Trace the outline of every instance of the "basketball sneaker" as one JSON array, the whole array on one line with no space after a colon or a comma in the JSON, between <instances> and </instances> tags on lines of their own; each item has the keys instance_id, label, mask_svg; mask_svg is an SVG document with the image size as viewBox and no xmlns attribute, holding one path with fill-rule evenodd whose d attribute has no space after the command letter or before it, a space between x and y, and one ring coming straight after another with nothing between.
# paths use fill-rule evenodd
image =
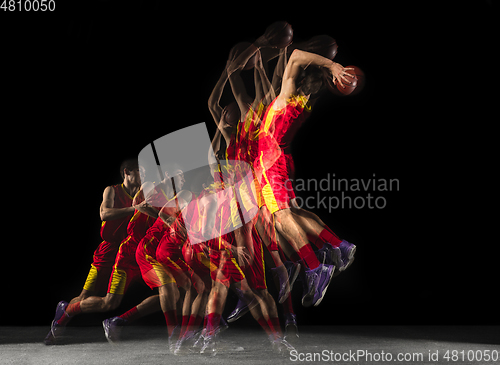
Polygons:
<instances>
[{"instance_id":1,"label":"basketball sneaker","mask_svg":"<svg viewBox=\"0 0 500 365\"><path fill-rule=\"evenodd\" d=\"M227 323L228 321L230 323L235 321L243 316L259 304L257 298L253 298L248 304L247 302L239 289L235 288L235 292L236 292L239 298L236 307L233 311L227 318Z\"/></svg>"},{"instance_id":2,"label":"basketball sneaker","mask_svg":"<svg viewBox=\"0 0 500 365\"><path fill-rule=\"evenodd\" d=\"M291 287L289 283L289 274L287 269L284 264L279 266L271 269L274 278L278 278L280 288L279 286L278 302L281 303L287 298L291 291Z\"/></svg>"},{"instance_id":3,"label":"basketball sneaker","mask_svg":"<svg viewBox=\"0 0 500 365\"><path fill-rule=\"evenodd\" d=\"M171 335L170 335L168 339L169 349L171 353L174 353L176 347L177 341L179 337L181 330L181 326L176 326L173 330Z\"/></svg>"},{"instance_id":4,"label":"basketball sneaker","mask_svg":"<svg viewBox=\"0 0 500 365\"><path fill-rule=\"evenodd\" d=\"M115 343L120 341L120 337L122 328L125 324L126 320L119 317L111 317L113 318L105 319L102 323L106 338L110 343Z\"/></svg>"},{"instance_id":5,"label":"basketball sneaker","mask_svg":"<svg viewBox=\"0 0 500 365\"><path fill-rule=\"evenodd\" d=\"M336 266L330 265L319 265L320 270L318 273L318 279L314 296L312 301L314 306L318 306L321 302L327 290L333 276L334 271Z\"/></svg>"},{"instance_id":6,"label":"basketball sneaker","mask_svg":"<svg viewBox=\"0 0 500 365\"><path fill-rule=\"evenodd\" d=\"M45 345L55 345L57 337L62 336L65 330L65 326L57 323L65 313L65 311L69 303L65 301L60 301L56 307L55 316L51 324L51 328L44 340Z\"/></svg>"},{"instance_id":7,"label":"basketball sneaker","mask_svg":"<svg viewBox=\"0 0 500 365\"><path fill-rule=\"evenodd\" d=\"M323 247L316 252L316 255L319 261L327 265L333 265L336 269L333 277L337 276L340 272L344 270L344 263L342 260L342 254L340 248L334 247L328 243L325 243Z\"/></svg>"},{"instance_id":8,"label":"basketball sneaker","mask_svg":"<svg viewBox=\"0 0 500 365\"><path fill-rule=\"evenodd\" d=\"M200 351L200 354L208 354L214 357L217 353L217 340L218 332L216 331L212 331L212 333L208 334L205 335L203 341L203 345Z\"/></svg>"},{"instance_id":9,"label":"basketball sneaker","mask_svg":"<svg viewBox=\"0 0 500 365\"><path fill-rule=\"evenodd\" d=\"M287 313L285 317L285 333L283 339L289 342L290 343L297 341L299 338L298 328L296 319L296 315L293 313Z\"/></svg>"},{"instance_id":10,"label":"basketball sneaker","mask_svg":"<svg viewBox=\"0 0 500 365\"><path fill-rule=\"evenodd\" d=\"M315 303L313 302L319 278L319 274L323 265L321 264L315 269L305 269L305 276L303 279L303 290L302 305L305 307L310 307Z\"/></svg>"},{"instance_id":11,"label":"basketball sneaker","mask_svg":"<svg viewBox=\"0 0 500 365\"><path fill-rule=\"evenodd\" d=\"M227 318L227 321L231 323L235 321L243 316L247 313L249 312L249 307L247 303L243 300L239 299L234 310L231 312Z\"/></svg>"},{"instance_id":12,"label":"basketball sneaker","mask_svg":"<svg viewBox=\"0 0 500 365\"><path fill-rule=\"evenodd\" d=\"M356 250L356 245L352 244L345 240L343 240L340 244L340 249L343 263L343 267L341 271L345 270L346 269L353 263Z\"/></svg>"}]
</instances>

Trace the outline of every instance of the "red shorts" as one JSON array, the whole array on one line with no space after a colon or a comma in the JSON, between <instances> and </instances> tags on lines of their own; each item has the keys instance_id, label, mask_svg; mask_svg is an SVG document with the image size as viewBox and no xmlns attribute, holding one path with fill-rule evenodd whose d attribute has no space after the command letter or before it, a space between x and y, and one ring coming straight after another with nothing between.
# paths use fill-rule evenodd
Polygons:
<instances>
[{"instance_id":1,"label":"red shorts","mask_svg":"<svg viewBox=\"0 0 500 365\"><path fill-rule=\"evenodd\" d=\"M286 188L288 195L288 199L291 200L295 198L296 196L295 194L293 185L291 181L294 181L295 175L295 167L293 158L291 154L285 154L287 173L288 178Z\"/></svg>"},{"instance_id":2,"label":"red shorts","mask_svg":"<svg viewBox=\"0 0 500 365\"><path fill-rule=\"evenodd\" d=\"M205 244L188 245L184 245L183 250L183 254L184 260L193 270L201 279L204 282L206 291L210 290L212 283L211 279L210 266L210 258L205 252L203 248Z\"/></svg>"},{"instance_id":3,"label":"red shorts","mask_svg":"<svg viewBox=\"0 0 500 365\"><path fill-rule=\"evenodd\" d=\"M167 233L161 239L156 252L156 260L162 265L163 269L167 271L169 276L173 276L175 282L180 286L186 286L192 271L183 259L182 251L179 247L176 237Z\"/></svg>"},{"instance_id":4,"label":"red shorts","mask_svg":"<svg viewBox=\"0 0 500 365\"><path fill-rule=\"evenodd\" d=\"M289 177L288 172L290 168L289 160L283 152L281 154L272 166L267 169L264 168L262 162L262 167L261 188L263 199L270 212L272 214L279 210L283 209L290 208L289 201L295 197L292 184Z\"/></svg>"},{"instance_id":5,"label":"red shorts","mask_svg":"<svg viewBox=\"0 0 500 365\"><path fill-rule=\"evenodd\" d=\"M250 288L258 290L266 289L267 287L265 278L264 257L262 242L255 228L252 230L253 246L253 254L252 259L250 265L243 266L242 268Z\"/></svg>"},{"instance_id":6,"label":"red shorts","mask_svg":"<svg viewBox=\"0 0 500 365\"><path fill-rule=\"evenodd\" d=\"M141 277L141 272L136 260L136 254L138 243L139 243L133 236L129 235L125 240L123 240L119 248L112 271L108 286L108 293L123 295L131 283L132 282Z\"/></svg>"},{"instance_id":7,"label":"red shorts","mask_svg":"<svg viewBox=\"0 0 500 365\"><path fill-rule=\"evenodd\" d=\"M210 241L209 248L210 246L210 267L212 280L219 282L228 287L232 283L239 282L245 279L245 275L239 266L230 249L221 246L218 238L217 238ZM231 232L221 237L223 239L233 241Z\"/></svg>"},{"instance_id":8,"label":"red shorts","mask_svg":"<svg viewBox=\"0 0 500 365\"><path fill-rule=\"evenodd\" d=\"M93 292L104 292L106 291L109 280L115 261L116 256L121 242L114 242L102 241L94 252L93 258L93 262L90 269L85 283L83 289Z\"/></svg>"},{"instance_id":9,"label":"red shorts","mask_svg":"<svg viewBox=\"0 0 500 365\"><path fill-rule=\"evenodd\" d=\"M158 262L156 258L156 252L160 239L148 232L138 245L136 253L136 260L141 272L143 280L151 289L175 282L175 279L168 269L164 268L163 265Z\"/></svg>"}]
</instances>

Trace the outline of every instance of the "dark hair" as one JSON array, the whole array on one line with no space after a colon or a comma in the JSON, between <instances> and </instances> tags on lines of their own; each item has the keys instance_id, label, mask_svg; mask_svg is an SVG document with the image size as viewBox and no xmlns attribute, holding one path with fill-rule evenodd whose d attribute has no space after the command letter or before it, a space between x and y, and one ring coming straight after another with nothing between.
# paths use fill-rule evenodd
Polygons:
<instances>
[{"instance_id":1,"label":"dark hair","mask_svg":"<svg viewBox=\"0 0 500 365\"><path fill-rule=\"evenodd\" d=\"M319 67L314 66L310 66L303 70L302 70L297 81L297 85L305 95L311 94L311 99L316 97L319 92L323 90L325 86L323 72Z\"/></svg>"},{"instance_id":2,"label":"dark hair","mask_svg":"<svg viewBox=\"0 0 500 365\"><path fill-rule=\"evenodd\" d=\"M123 180L125 178L124 169L131 171L139 168L139 164L137 159L127 159L122 162L120 166L120 173Z\"/></svg>"}]
</instances>

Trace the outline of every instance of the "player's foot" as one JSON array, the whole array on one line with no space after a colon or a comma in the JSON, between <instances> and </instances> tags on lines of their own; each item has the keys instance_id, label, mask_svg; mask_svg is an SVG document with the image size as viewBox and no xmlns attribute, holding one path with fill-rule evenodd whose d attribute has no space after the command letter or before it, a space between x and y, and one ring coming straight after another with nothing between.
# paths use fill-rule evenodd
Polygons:
<instances>
[{"instance_id":1,"label":"player's foot","mask_svg":"<svg viewBox=\"0 0 500 365\"><path fill-rule=\"evenodd\" d=\"M65 313L66 307L68 306L68 302L64 301L60 301L56 307L55 316L51 324L51 328L44 340L45 345L55 345L57 337L62 336L65 330L65 326L57 324L57 322Z\"/></svg>"},{"instance_id":2,"label":"player's foot","mask_svg":"<svg viewBox=\"0 0 500 365\"><path fill-rule=\"evenodd\" d=\"M126 320L119 317L111 317L113 318L106 319L102 322L106 338L110 343L115 343L120 341L122 327L126 324Z\"/></svg>"},{"instance_id":3,"label":"player's foot","mask_svg":"<svg viewBox=\"0 0 500 365\"><path fill-rule=\"evenodd\" d=\"M356 250L356 246L355 245L350 243L345 240L343 240L340 244L340 248L342 260L344 265L342 269L340 270L342 271L346 269L353 263Z\"/></svg>"},{"instance_id":4,"label":"player's foot","mask_svg":"<svg viewBox=\"0 0 500 365\"><path fill-rule=\"evenodd\" d=\"M201 348L203 345L204 339L206 332L206 328L203 328L195 334L195 337L196 339L193 345L191 346L194 348ZM222 321L222 316L221 319Z\"/></svg>"},{"instance_id":5,"label":"player's foot","mask_svg":"<svg viewBox=\"0 0 500 365\"><path fill-rule=\"evenodd\" d=\"M335 268L333 265L320 265L321 270L318 274L318 280L315 294L313 300L313 305L318 306L321 302L327 290L332 278Z\"/></svg>"},{"instance_id":6,"label":"player's foot","mask_svg":"<svg viewBox=\"0 0 500 365\"><path fill-rule=\"evenodd\" d=\"M296 319L296 315L293 313L289 313L284 317L286 317L285 322L285 336L282 338L290 343L292 343L298 340L299 338L298 328Z\"/></svg>"},{"instance_id":7,"label":"player's foot","mask_svg":"<svg viewBox=\"0 0 500 365\"><path fill-rule=\"evenodd\" d=\"M291 293L294 284L299 274L301 268L301 264L297 262L297 263L290 261L285 261L284 264L287 270L289 281L290 291Z\"/></svg>"},{"instance_id":8,"label":"player's foot","mask_svg":"<svg viewBox=\"0 0 500 365\"><path fill-rule=\"evenodd\" d=\"M315 269L305 269L305 277L303 281L303 290L302 305L305 307L309 307L315 303L313 302L316 291L317 283L318 285L319 274L323 265L322 264Z\"/></svg>"},{"instance_id":9,"label":"player's foot","mask_svg":"<svg viewBox=\"0 0 500 365\"><path fill-rule=\"evenodd\" d=\"M321 263L328 265L332 265L336 267L336 272L335 270L334 276L338 275L343 270L344 264L342 260L342 255L341 251L339 247L334 247L328 243L324 243L323 247L316 252L316 255Z\"/></svg>"},{"instance_id":10,"label":"player's foot","mask_svg":"<svg viewBox=\"0 0 500 365\"><path fill-rule=\"evenodd\" d=\"M289 277L288 272L284 264L274 268L271 268L271 271L274 277L278 278L279 284L278 302L281 303L287 298L290 293L291 289L291 287L289 283Z\"/></svg>"},{"instance_id":11,"label":"player's foot","mask_svg":"<svg viewBox=\"0 0 500 365\"><path fill-rule=\"evenodd\" d=\"M269 337L273 350L279 354L283 356L285 356L289 355L291 351L295 350L295 349L289 342L284 339L280 337L275 337L271 334Z\"/></svg>"},{"instance_id":12,"label":"player's foot","mask_svg":"<svg viewBox=\"0 0 500 365\"><path fill-rule=\"evenodd\" d=\"M190 331L186 331L181 338L179 338L176 344L174 352L173 351L174 355L181 355L186 354L190 352L189 349L193 347L193 344L196 338L195 335L196 335L196 331L192 330Z\"/></svg>"},{"instance_id":13,"label":"player's foot","mask_svg":"<svg viewBox=\"0 0 500 365\"><path fill-rule=\"evenodd\" d=\"M217 331L213 331L209 334L205 334L203 341L203 345L200 351L200 354L206 354L214 356L217 354Z\"/></svg>"},{"instance_id":14,"label":"player's foot","mask_svg":"<svg viewBox=\"0 0 500 365\"><path fill-rule=\"evenodd\" d=\"M172 332L168 339L169 349L171 353L174 353L177 341L179 337L181 329L181 326L176 326Z\"/></svg>"},{"instance_id":15,"label":"player's foot","mask_svg":"<svg viewBox=\"0 0 500 365\"><path fill-rule=\"evenodd\" d=\"M250 311L248 304L244 301L245 300L239 299L237 303L236 307L227 318L227 320L229 323L233 322L237 320Z\"/></svg>"}]
</instances>

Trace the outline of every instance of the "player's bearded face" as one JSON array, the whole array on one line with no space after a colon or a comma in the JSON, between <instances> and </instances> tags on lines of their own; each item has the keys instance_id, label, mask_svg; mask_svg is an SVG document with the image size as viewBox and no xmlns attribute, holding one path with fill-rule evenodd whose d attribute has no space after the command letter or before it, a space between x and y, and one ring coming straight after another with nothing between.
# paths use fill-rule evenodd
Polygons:
<instances>
[{"instance_id":1,"label":"player's bearded face","mask_svg":"<svg viewBox=\"0 0 500 365\"><path fill-rule=\"evenodd\" d=\"M129 177L132 184L139 186L141 185L141 173L139 169L135 169L131 171Z\"/></svg>"},{"instance_id":2,"label":"player's bearded face","mask_svg":"<svg viewBox=\"0 0 500 365\"><path fill-rule=\"evenodd\" d=\"M174 180L175 186L177 190L181 190L185 182L184 176L182 171L181 170L177 170L175 173Z\"/></svg>"}]
</instances>

